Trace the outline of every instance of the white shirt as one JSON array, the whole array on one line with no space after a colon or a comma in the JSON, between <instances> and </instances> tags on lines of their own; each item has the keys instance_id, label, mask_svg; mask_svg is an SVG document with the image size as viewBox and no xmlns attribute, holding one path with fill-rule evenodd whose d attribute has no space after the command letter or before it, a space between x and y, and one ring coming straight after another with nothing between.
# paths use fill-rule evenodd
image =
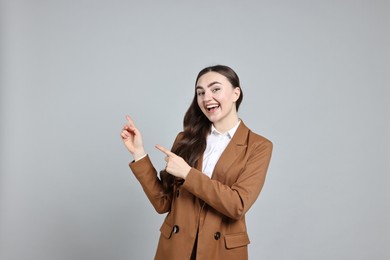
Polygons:
<instances>
[{"instance_id":1,"label":"white shirt","mask_svg":"<svg viewBox=\"0 0 390 260\"><path fill-rule=\"evenodd\" d=\"M217 131L213 125L212 125L210 134L207 137L207 145L203 157L202 172L211 178L213 172L216 164L225 149L234 135L241 121L239 121L234 127L225 133L221 133Z\"/></svg>"}]
</instances>

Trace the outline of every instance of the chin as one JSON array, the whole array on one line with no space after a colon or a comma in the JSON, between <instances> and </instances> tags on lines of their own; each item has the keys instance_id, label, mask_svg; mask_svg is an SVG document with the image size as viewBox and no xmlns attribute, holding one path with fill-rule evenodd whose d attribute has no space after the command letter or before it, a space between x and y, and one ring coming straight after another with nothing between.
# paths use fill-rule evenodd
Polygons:
<instances>
[{"instance_id":1,"label":"chin","mask_svg":"<svg viewBox=\"0 0 390 260\"><path fill-rule=\"evenodd\" d=\"M210 122L215 123L219 121L219 118L214 117L216 116L210 116L212 117L209 116L208 118Z\"/></svg>"}]
</instances>

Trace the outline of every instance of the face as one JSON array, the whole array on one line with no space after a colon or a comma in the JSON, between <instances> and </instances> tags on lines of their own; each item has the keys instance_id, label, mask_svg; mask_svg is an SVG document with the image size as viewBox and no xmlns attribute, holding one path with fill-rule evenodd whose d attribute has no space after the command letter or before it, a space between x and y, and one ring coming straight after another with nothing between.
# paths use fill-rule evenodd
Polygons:
<instances>
[{"instance_id":1,"label":"face","mask_svg":"<svg viewBox=\"0 0 390 260\"><path fill-rule=\"evenodd\" d=\"M233 127L238 120L235 101L236 102L240 95L240 88L238 87L234 88L226 77L216 72L208 72L200 77L197 82L196 86L197 102L200 108L205 115L215 126L219 125L223 127Z\"/></svg>"}]
</instances>

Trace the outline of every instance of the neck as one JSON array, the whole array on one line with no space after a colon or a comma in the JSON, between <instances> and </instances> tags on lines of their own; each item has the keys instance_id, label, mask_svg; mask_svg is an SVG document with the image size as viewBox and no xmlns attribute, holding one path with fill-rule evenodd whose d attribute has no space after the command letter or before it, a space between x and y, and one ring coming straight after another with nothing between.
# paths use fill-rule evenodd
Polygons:
<instances>
[{"instance_id":1,"label":"neck","mask_svg":"<svg viewBox=\"0 0 390 260\"><path fill-rule=\"evenodd\" d=\"M216 122L213 124L217 131L221 133L225 133L231 129L238 123L239 119L237 114L235 112L235 114L228 118L227 118L222 122Z\"/></svg>"}]
</instances>

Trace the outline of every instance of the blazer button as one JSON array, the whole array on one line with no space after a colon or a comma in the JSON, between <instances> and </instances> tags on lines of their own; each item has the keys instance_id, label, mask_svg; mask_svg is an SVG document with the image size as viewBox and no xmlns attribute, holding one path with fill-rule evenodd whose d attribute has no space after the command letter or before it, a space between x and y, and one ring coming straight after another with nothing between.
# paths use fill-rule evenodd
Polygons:
<instances>
[{"instance_id":1,"label":"blazer button","mask_svg":"<svg viewBox=\"0 0 390 260\"><path fill-rule=\"evenodd\" d=\"M174 225L173 229L173 233L178 233L179 231L179 226L175 225Z\"/></svg>"},{"instance_id":2,"label":"blazer button","mask_svg":"<svg viewBox=\"0 0 390 260\"><path fill-rule=\"evenodd\" d=\"M216 232L214 235L214 239L217 240L219 240L221 236L221 233L220 232Z\"/></svg>"}]
</instances>

